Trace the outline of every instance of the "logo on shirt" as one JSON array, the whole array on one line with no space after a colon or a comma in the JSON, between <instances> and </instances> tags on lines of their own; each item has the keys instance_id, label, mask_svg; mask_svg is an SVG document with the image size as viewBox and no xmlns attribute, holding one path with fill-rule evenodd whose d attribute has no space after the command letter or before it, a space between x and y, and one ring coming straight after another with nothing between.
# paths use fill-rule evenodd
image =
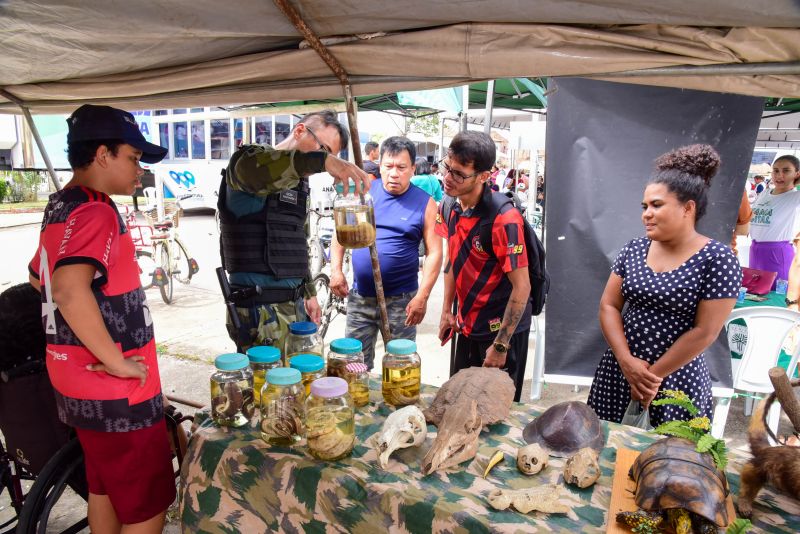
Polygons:
<instances>
[{"instance_id":1,"label":"logo on shirt","mask_svg":"<svg viewBox=\"0 0 800 534\"><path fill-rule=\"evenodd\" d=\"M48 354L53 357L53 360L60 361L65 361L69 358L68 357L66 353L60 353L53 350L49 348L46 349L47 354Z\"/></svg>"},{"instance_id":2,"label":"logo on shirt","mask_svg":"<svg viewBox=\"0 0 800 534\"><path fill-rule=\"evenodd\" d=\"M500 330L501 326L501 319L499 318L494 318L488 321L488 323L490 332L496 332Z\"/></svg>"},{"instance_id":3,"label":"logo on shirt","mask_svg":"<svg viewBox=\"0 0 800 534\"><path fill-rule=\"evenodd\" d=\"M477 251L483 253L485 252L480 241L480 237L477 235L473 237L472 242L472 247Z\"/></svg>"},{"instance_id":4,"label":"logo on shirt","mask_svg":"<svg viewBox=\"0 0 800 534\"><path fill-rule=\"evenodd\" d=\"M436 223L439 224L443 223L443 220L441 214L437 212L436 219Z\"/></svg>"},{"instance_id":5,"label":"logo on shirt","mask_svg":"<svg viewBox=\"0 0 800 534\"><path fill-rule=\"evenodd\" d=\"M298 204L298 195L296 191L291 190L287 190L280 193L279 200L282 202L288 203L296 205Z\"/></svg>"},{"instance_id":6,"label":"logo on shirt","mask_svg":"<svg viewBox=\"0 0 800 534\"><path fill-rule=\"evenodd\" d=\"M522 253L524 248L522 244L518 244L508 243L507 247L509 256L510 255L518 255Z\"/></svg>"}]
</instances>

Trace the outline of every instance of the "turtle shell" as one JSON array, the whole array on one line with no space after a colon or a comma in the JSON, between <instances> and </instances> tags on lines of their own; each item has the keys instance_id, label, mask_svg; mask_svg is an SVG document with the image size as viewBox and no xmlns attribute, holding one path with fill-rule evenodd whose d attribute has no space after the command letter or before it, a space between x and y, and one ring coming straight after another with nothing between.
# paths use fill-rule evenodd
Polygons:
<instances>
[{"instance_id":1,"label":"turtle shell","mask_svg":"<svg viewBox=\"0 0 800 534\"><path fill-rule=\"evenodd\" d=\"M658 511L677 508L682 508L701 516L720 527L726 527L729 522L726 500L729 490L725 474L717 468L711 454L696 452L694 442L674 436L657 441L638 456L631 468L630 476L636 484L635 499L637 506L648 511Z\"/></svg>"},{"instance_id":2,"label":"turtle shell","mask_svg":"<svg viewBox=\"0 0 800 534\"><path fill-rule=\"evenodd\" d=\"M526 426L523 431L523 438L528 443L538 443L548 451L551 455L559 457L569 457L575 455L581 448L590 447L599 453L604 446L605 438L599 419L593 409L583 402L571 401L554 405Z\"/></svg>"}]
</instances>

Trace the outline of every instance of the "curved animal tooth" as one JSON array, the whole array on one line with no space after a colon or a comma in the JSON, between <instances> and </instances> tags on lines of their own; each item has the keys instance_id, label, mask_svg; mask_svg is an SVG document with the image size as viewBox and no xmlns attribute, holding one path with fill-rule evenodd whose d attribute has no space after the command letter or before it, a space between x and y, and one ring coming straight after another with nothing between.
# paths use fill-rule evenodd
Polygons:
<instances>
[{"instance_id":1,"label":"curved animal tooth","mask_svg":"<svg viewBox=\"0 0 800 534\"><path fill-rule=\"evenodd\" d=\"M504 460L504 453L498 449L494 453L489 460L483 474L483 478L487 478L486 477L494 466Z\"/></svg>"}]
</instances>

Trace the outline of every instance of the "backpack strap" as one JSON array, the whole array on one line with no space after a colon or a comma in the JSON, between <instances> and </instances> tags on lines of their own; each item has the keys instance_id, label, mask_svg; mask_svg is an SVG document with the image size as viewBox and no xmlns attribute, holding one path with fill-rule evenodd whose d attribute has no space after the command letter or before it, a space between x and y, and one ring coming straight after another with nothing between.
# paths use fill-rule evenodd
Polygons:
<instances>
[{"instance_id":1,"label":"backpack strap","mask_svg":"<svg viewBox=\"0 0 800 534\"><path fill-rule=\"evenodd\" d=\"M509 197L503 194L492 192L491 191L483 197L485 211L485 215L481 219L479 231L479 237L481 245L484 251L492 257L497 259L493 249L492 240L492 231L494 222L496 217L507 204L513 204L513 200Z\"/></svg>"}]
</instances>

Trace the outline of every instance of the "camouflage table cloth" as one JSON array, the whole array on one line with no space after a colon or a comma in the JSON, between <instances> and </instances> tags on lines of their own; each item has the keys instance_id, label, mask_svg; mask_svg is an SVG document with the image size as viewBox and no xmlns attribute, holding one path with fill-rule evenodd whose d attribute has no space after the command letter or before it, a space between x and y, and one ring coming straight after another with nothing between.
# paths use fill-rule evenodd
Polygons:
<instances>
[{"instance_id":1,"label":"camouflage table cloth","mask_svg":"<svg viewBox=\"0 0 800 534\"><path fill-rule=\"evenodd\" d=\"M193 435L181 472L180 511L183 533L246 533L279 532L298 533L374 532L425 533L554 532L558 533L605 532L617 446L641 450L654 441L655 437L632 427L602 423L608 439L600 458L602 476L594 486L583 490L568 486L565 491L573 501L568 515L522 514L511 510L497 511L489 507L485 496L495 487L519 489L549 482L561 482L564 460L552 457L546 470L532 477L521 476L516 467L516 449L522 445L522 427L542 411L534 406L515 403L507 421L481 433L478 457L454 470L422 477L419 465L434 439L436 428L431 425L424 445L395 452L386 471L377 467L377 455L367 442L379 429L392 408L383 404L379 389L371 390L371 404L356 412L357 444L350 459L327 463L311 458L302 442L296 447L269 447L254 428L234 429L218 428L206 419ZM758 531L800 533L800 503L766 489L759 495L754 510L754 525ZM739 472L748 453L732 450L727 474L733 493L738 494ZM505 461L496 466L485 481L481 475L487 460L496 447L506 452ZM429 405L437 388L425 387L420 404Z\"/></svg>"}]
</instances>

